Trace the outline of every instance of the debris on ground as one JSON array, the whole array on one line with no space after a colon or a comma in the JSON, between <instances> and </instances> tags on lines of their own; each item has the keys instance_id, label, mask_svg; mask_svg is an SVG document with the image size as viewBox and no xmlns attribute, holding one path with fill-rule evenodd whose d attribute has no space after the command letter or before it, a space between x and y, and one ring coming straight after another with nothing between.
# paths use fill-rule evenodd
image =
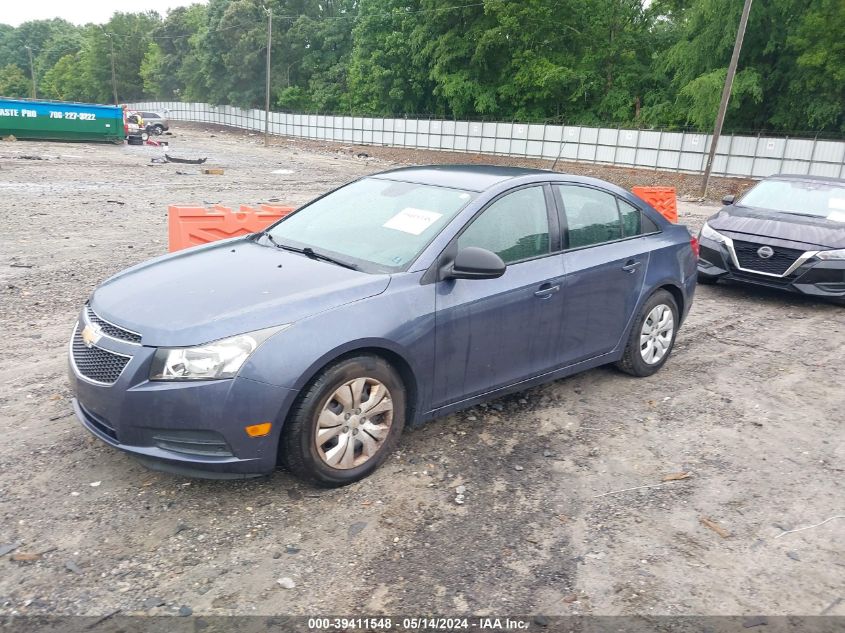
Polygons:
<instances>
[{"instance_id":1,"label":"debris on ground","mask_svg":"<svg viewBox=\"0 0 845 633\"><path fill-rule=\"evenodd\" d=\"M76 574L80 574L83 572L76 563L72 560L67 560L65 563L65 568L69 571Z\"/></svg>"},{"instance_id":2,"label":"debris on ground","mask_svg":"<svg viewBox=\"0 0 845 633\"><path fill-rule=\"evenodd\" d=\"M773 538L780 538L788 534L802 531L819 527L827 523L836 519L845 519L845 515L837 515L829 518L817 524L795 529L791 530L787 530L776 536Z\"/></svg>"},{"instance_id":3,"label":"debris on ground","mask_svg":"<svg viewBox=\"0 0 845 633\"><path fill-rule=\"evenodd\" d=\"M678 473L672 473L665 475L662 479L663 482L682 480L691 477L691 472L680 472Z\"/></svg>"},{"instance_id":4,"label":"debris on ground","mask_svg":"<svg viewBox=\"0 0 845 633\"><path fill-rule=\"evenodd\" d=\"M717 523L711 519L707 517L702 516L699 520L701 524L715 532L723 538L727 538L731 536L730 532L722 527Z\"/></svg>"},{"instance_id":5,"label":"debris on ground","mask_svg":"<svg viewBox=\"0 0 845 633\"><path fill-rule=\"evenodd\" d=\"M0 556L3 556L12 552L19 547L20 547L21 543L19 542L14 542L16 543L0 544Z\"/></svg>"},{"instance_id":6,"label":"debris on ground","mask_svg":"<svg viewBox=\"0 0 845 633\"><path fill-rule=\"evenodd\" d=\"M224 169L220 168L208 168L202 170L202 173L208 175L223 175L224 173Z\"/></svg>"},{"instance_id":7,"label":"debris on ground","mask_svg":"<svg viewBox=\"0 0 845 633\"><path fill-rule=\"evenodd\" d=\"M283 577L279 579L278 578L277 582L282 588L287 589L292 589L296 587L295 583L292 578L287 577Z\"/></svg>"},{"instance_id":8,"label":"debris on ground","mask_svg":"<svg viewBox=\"0 0 845 633\"><path fill-rule=\"evenodd\" d=\"M203 164L207 161L207 157L195 159L189 159L176 157L165 154L165 159L169 162L176 163L191 164L198 165Z\"/></svg>"}]
</instances>

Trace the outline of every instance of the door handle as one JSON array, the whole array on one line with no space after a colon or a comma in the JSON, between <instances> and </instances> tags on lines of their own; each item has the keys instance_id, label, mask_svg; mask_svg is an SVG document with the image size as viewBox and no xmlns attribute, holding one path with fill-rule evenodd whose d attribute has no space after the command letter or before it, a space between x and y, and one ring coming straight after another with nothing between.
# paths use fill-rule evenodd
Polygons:
<instances>
[{"instance_id":1,"label":"door handle","mask_svg":"<svg viewBox=\"0 0 845 633\"><path fill-rule=\"evenodd\" d=\"M535 296L544 299L551 297L551 295L559 291L561 286L557 285L553 285L544 284L536 291L534 293Z\"/></svg>"},{"instance_id":2,"label":"door handle","mask_svg":"<svg viewBox=\"0 0 845 633\"><path fill-rule=\"evenodd\" d=\"M622 266L622 270L627 271L625 272L633 273L642 265L642 261L632 260L628 260L625 265Z\"/></svg>"}]
</instances>

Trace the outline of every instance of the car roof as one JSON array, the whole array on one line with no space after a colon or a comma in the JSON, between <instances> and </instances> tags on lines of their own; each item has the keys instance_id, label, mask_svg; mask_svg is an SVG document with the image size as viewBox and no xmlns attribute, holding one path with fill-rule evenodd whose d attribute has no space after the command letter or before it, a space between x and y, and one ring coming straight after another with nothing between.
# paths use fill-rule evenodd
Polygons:
<instances>
[{"instance_id":1,"label":"car roof","mask_svg":"<svg viewBox=\"0 0 845 633\"><path fill-rule=\"evenodd\" d=\"M765 178L764 180L791 180L809 182L845 184L845 179L835 177L819 176L795 174L777 174Z\"/></svg>"},{"instance_id":2,"label":"car roof","mask_svg":"<svg viewBox=\"0 0 845 633\"><path fill-rule=\"evenodd\" d=\"M371 176L375 178L408 182L454 188L480 192L506 180L529 175L555 175L555 172L537 169L491 165L428 165L394 169Z\"/></svg>"}]
</instances>

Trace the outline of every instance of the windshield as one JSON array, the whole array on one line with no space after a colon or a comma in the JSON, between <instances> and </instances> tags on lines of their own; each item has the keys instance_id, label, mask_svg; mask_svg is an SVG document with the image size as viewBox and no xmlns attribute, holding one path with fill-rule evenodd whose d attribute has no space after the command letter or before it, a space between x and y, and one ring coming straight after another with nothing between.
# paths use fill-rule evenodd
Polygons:
<instances>
[{"instance_id":1,"label":"windshield","mask_svg":"<svg viewBox=\"0 0 845 633\"><path fill-rule=\"evenodd\" d=\"M289 216L267 232L279 246L309 247L314 251L354 265L367 272L396 272L408 266L425 247L476 194L471 192L448 188L372 178L367 178L352 183L317 200Z\"/></svg>"},{"instance_id":2,"label":"windshield","mask_svg":"<svg viewBox=\"0 0 845 633\"><path fill-rule=\"evenodd\" d=\"M837 183L790 180L768 180L761 182L744 195L740 201L740 205L782 212L792 213L824 218L845 223L845 185Z\"/></svg>"}]
</instances>

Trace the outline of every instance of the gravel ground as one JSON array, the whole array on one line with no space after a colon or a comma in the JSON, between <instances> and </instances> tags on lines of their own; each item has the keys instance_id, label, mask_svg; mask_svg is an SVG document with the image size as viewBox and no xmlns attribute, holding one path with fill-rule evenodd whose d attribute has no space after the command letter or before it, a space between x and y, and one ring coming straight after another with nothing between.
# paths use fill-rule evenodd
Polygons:
<instances>
[{"instance_id":1,"label":"gravel ground","mask_svg":"<svg viewBox=\"0 0 845 633\"><path fill-rule=\"evenodd\" d=\"M301 203L337 184L396 163L452 161L456 155L380 148L349 148L282 139L265 149L259 136L185 125L169 136L172 155L209 157L208 166L225 168L224 176L201 175L195 166L149 164L164 152L157 148L30 142L0 143L0 188L4 197L0 243L0 323L3 329L0 405L0 614L175 614L186 608L197 614L758 614L845 615L844 521L837 519L801 532L783 533L845 514L842 364L845 329L844 308L781 294L736 286L701 287L669 364L656 376L636 380L604 367L440 419L402 437L401 450L369 479L337 491L308 488L281 471L268 478L237 482L192 480L155 473L92 438L69 414L65 346L78 310L94 287L111 273L166 251L166 206L171 203ZM601 176L622 184L673 184L692 194L695 179L669 174L566 164L558 167ZM696 230L714 206L681 204L681 220ZM743 181L716 180L712 195L741 190ZM463 505L455 503L457 486L465 486ZM661 481L672 473L690 473L686 479Z\"/></svg>"}]
</instances>

